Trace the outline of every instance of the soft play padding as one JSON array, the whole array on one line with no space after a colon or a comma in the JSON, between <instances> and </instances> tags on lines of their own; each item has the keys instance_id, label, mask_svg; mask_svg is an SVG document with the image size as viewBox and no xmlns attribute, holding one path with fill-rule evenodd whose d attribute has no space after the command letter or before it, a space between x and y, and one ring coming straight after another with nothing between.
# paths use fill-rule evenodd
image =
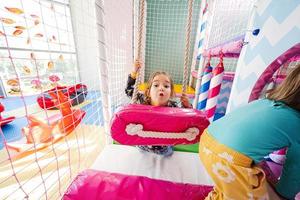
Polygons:
<instances>
[{"instance_id":1,"label":"soft play padding","mask_svg":"<svg viewBox=\"0 0 300 200\"><path fill-rule=\"evenodd\" d=\"M211 190L212 186L187 184L170 182L168 181L158 180L140 176L131 176L94 170L85 170L77 176L67 190L62 199L67 200L94 200L98 199L105 200L151 200L167 199L178 200L203 200Z\"/></svg>"},{"instance_id":2,"label":"soft play padding","mask_svg":"<svg viewBox=\"0 0 300 200\"><path fill-rule=\"evenodd\" d=\"M57 109L57 107L55 105L54 100L51 96L50 93L51 93L55 94L57 91L61 91L65 94L64 95L68 97L71 104L73 106L77 105L81 103L85 100L86 97L88 92L87 90L87 86L83 84L77 84L73 86L58 86L44 92L40 95L37 98L37 102L38 104L41 108L50 110L53 109Z\"/></svg>"},{"instance_id":3,"label":"soft play padding","mask_svg":"<svg viewBox=\"0 0 300 200\"><path fill-rule=\"evenodd\" d=\"M181 108L177 108L153 106L136 104L131 104L120 109L113 117L111 123L111 134L113 139L122 144L129 145L165 145L188 144L193 144L199 141L200 136L209 123L204 113L198 110ZM198 130L197 134L194 130ZM136 126L133 128L130 126ZM140 135L144 134L144 136Z\"/></svg>"}]
</instances>

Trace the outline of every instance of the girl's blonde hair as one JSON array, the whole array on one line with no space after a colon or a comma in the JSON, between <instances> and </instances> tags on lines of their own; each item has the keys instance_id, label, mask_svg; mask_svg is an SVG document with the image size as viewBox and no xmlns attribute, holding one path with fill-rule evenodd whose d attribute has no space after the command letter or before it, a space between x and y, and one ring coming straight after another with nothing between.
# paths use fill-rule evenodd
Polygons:
<instances>
[{"instance_id":1,"label":"girl's blonde hair","mask_svg":"<svg viewBox=\"0 0 300 200\"><path fill-rule=\"evenodd\" d=\"M154 78L159 75L164 75L168 78L170 82L171 92L171 97L174 97L175 95L174 89L174 85L173 81L171 77L167 72L161 71L157 71L153 73L152 73L149 78L147 83L147 87L145 93L145 100L147 104L151 104L150 89L152 86Z\"/></svg>"},{"instance_id":2,"label":"girl's blonde hair","mask_svg":"<svg viewBox=\"0 0 300 200\"><path fill-rule=\"evenodd\" d=\"M300 111L300 64L299 64L295 66L295 67L287 76L285 79L279 86L267 93L267 98L272 100L281 101L288 105L290 107L299 111Z\"/></svg>"}]
</instances>

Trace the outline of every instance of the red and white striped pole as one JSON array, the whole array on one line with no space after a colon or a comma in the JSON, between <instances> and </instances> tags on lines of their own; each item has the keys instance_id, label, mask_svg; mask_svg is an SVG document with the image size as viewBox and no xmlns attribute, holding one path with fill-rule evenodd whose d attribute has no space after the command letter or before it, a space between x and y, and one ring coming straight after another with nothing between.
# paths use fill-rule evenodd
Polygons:
<instances>
[{"instance_id":1,"label":"red and white striped pole","mask_svg":"<svg viewBox=\"0 0 300 200\"><path fill-rule=\"evenodd\" d=\"M217 102L220 91L224 73L223 58L223 53L220 53L220 61L218 65L214 68L212 72L212 76L213 76L210 82L210 88L208 93L208 97L206 107L206 114L208 119L212 122L214 118L215 112L217 106Z\"/></svg>"}]
</instances>

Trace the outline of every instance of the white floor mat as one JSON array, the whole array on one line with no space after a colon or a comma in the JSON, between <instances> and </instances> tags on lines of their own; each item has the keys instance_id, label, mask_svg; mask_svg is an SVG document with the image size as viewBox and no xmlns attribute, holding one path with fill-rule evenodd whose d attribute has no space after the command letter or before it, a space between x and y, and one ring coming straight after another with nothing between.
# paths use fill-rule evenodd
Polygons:
<instances>
[{"instance_id":1,"label":"white floor mat","mask_svg":"<svg viewBox=\"0 0 300 200\"><path fill-rule=\"evenodd\" d=\"M208 185L213 185L213 183L200 161L198 154L194 153L180 152L175 152L171 157L165 157L146 152L141 152L138 148L124 145L107 145L91 167L93 169L117 173L132 175L145 176L151 178L183 183L199 184ZM275 200L280 200L271 188L269 187L269 191L270 199Z\"/></svg>"},{"instance_id":2,"label":"white floor mat","mask_svg":"<svg viewBox=\"0 0 300 200\"><path fill-rule=\"evenodd\" d=\"M125 174L132 175L146 176L146 177L170 181L176 182L196 184L204 184L211 185L212 183L210 177L206 174L204 169L200 162L198 154L193 153L179 152L175 152L171 157L165 157L151 153L146 152L142 152L135 147L120 145L109 145L104 148L101 154L93 164L92 169L100 170Z\"/></svg>"}]
</instances>

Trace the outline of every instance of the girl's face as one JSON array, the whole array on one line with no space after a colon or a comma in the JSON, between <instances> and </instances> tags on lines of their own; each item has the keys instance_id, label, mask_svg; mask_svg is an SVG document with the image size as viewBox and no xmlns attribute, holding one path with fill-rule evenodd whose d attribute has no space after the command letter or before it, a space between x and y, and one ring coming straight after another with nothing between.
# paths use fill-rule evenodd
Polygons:
<instances>
[{"instance_id":1,"label":"girl's face","mask_svg":"<svg viewBox=\"0 0 300 200\"><path fill-rule=\"evenodd\" d=\"M167 106L169 100L171 96L171 82L167 76L163 74L158 74L160 75L155 76L152 82L150 89L150 91L151 105L158 106Z\"/></svg>"}]
</instances>

